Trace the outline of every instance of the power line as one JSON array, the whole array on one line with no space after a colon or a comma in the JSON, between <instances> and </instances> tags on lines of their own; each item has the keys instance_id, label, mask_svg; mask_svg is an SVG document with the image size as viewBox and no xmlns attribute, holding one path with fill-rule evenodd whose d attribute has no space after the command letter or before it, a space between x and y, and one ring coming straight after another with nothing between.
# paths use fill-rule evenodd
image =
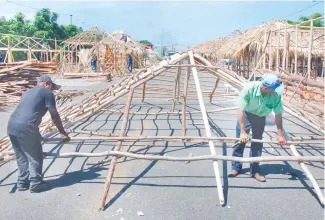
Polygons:
<instances>
[{"instance_id":1,"label":"power line","mask_svg":"<svg viewBox=\"0 0 325 220\"><path fill-rule=\"evenodd\" d=\"M28 8L39 11L40 10L42 9L32 7L18 3L8 0L7 1L7 2L17 5ZM73 16L71 14L57 13L57 14L65 16Z\"/></svg>"},{"instance_id":2,"label":"power line","mask_svg":"<svg viewBox=\"0 0 325 220\"><path fill-rule=\"evenodd\" d=\"M325 2L322 1L318 2L308 7L295 12L281 18L280 19L286 18L297 13L304 11L310 8L315 6L316 5L321 4L319 3L323 3Z\"/></svg>"}]
</instances>

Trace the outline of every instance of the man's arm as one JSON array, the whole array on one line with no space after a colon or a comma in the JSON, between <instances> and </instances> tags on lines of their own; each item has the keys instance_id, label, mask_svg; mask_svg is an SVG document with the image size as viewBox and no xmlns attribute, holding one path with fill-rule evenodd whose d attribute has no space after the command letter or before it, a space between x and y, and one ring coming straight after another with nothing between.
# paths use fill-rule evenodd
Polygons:
<instances>
[{"instance_id":1,"label":"man's arm","mask_svg":"<svg viewBox=\"0 0 325 220\"><path fill-rule=\"evenodd\" d=\"M61 135L62 134L67 135L62 124L62 122L59 114L56 108L49 108L49 111L53 122L58 129Z\"/></svg>"},{"instance_id":2,"label":"man's arm","mask_svg":"<svg viewBox=\"0 0 325 220\"><path fill-rule=\"evenodd\" d=\"M48 109L51 116L53 122L58 129L60 134L61 134L61 139L65 141L69 141L70 139L64 129L62 123L60 116L56 108L55 98L53 93L52 92L48 92L44 94L45 101L45 105L47 109Z\"/></svg>"},{"instance_id":3,"label":"man's arm","mask_svg":"<svg viewBox=\"0 0 325 220\"><path fill-rule=\"evenodd\" d=\"M275 114L275 123L277 127L278 139L279 144L283 145L286 144L286 140L283 133L284 133L283 131L282 116L283 108L282 104L281 97L280 97L273 110Z\"/></svg>"},{"instance_id":4,"label":"man's arm","mask_svg":"<svg viewBox=\"0 0 325 220\"><path fill-rule=\"evenodd\" d=\"M245 124L245 114L243 110L240 110L239 112L238 119L240 127L240 142L244 143L247 142L248 138L248 134L246 133Z\"/></svg>"}]
</instances>

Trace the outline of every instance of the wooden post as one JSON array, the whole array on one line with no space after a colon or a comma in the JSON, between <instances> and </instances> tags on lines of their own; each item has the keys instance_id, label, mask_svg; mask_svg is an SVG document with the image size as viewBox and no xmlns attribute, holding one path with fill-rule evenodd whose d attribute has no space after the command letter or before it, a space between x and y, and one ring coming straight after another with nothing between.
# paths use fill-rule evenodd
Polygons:
<instances>
[{"instance_id":1,"label":"wooden post","mask_svg":"<svg viewBox=\"0 0 325 220\"><path fill-rule=\"evenodd\" d=\"M178 85L177 92L177 101L179 101L180 93L180 78L182 70L182 67L180 66L178 68L178 72L177 77L178 75L177 84ZM179 65L183 65L182 64L182 62L180 62Z\"/></svg>"},{"instance_id":2,"label":"wooden post","mask_svg":"<svg viewBox=\"0 0 325 220\"><path fill-rule=\"evenodd\" d=\"M182 135L185 136L186 134L186 105L188 89L188 85L190 76L190 68L188 68L186 73L184 85L183 94L182 112Z\"/></svg>"},{"instance_id":3,"label":"wooden post","mask_svg":"<svg viewBox=\"0 0 325 220\"><path fill-rule=\"evenodd\" d=\"M264 44L266 48L267 46L267 33L265 30L264 37ZM263 58L263 69L266 69L266 54Z\"/></svg>"},{"instance_id":4,"label":"wooden post","mask_svg":"<svg viewBox=\"0 0 325 220\"><path fill-rule=\"evenodd\" d=\"M220 78L217 78L216 83L215 81L215 85L209 96L209 100L211 104L213 96L213 95L217 87L220 80Z\"/></svg>"},{"instance_id":5,"label":"wooden post","mask_svg":"<svg viewBox=\"0 0 325 220\"><path fill-rule=\"evenodd\" d=\"M277 41L278 39L277 46L277 55L276 57L277 61L276 59L277 71L278 71L279 66L280 68L280 56L279 52L280 44L280 38L281 34L280 25L278 25L278 31L277 36L278 34L277 38L278 37Z\"/></svg>"},{"instance_id":6,"label":"wooden post","mask_svg":"<svg viewBox=\"0 0 325 220\"><path fill-rule=\"evenodd\" d=\"M307 74L308 74L307 78L310 78L311 70L311 56L313 41L313 20L311 20L310 27L309 41L308 52L308 57L307 70Z\"/></svg>"},{"instance_id":7,"label":"wooden post","mask_svg":"<svg viewBox=\"0 0 325 220\"><path fill-rule=\"evenodd\" d=\"M100 210L103 210L105 205L106 201L109 191L111 183L117 162L117 156L114 156L111 161L105 183L105 188L104 195L101 202L101 206ZM125 133L126 129L128 123L129 115L130 108L134 92L134 88L131 88L129 92L128 98L124 111L124 116L120 132L120 137L124 137L126 132ZM114 151L120 151L122 141L118 141L115 146L114 149Z\"/></svg>"},{"instance_id":8,"label":"wooden post","mask_svg":"<svg viewBox=\"0 0 325 220\"><path fill-rule=\"evenodd\" d=\"M287 33L286 46L286 66L285 66L287 71L289 72L288 70L290 62L290 33Z\"/></svg>"},{"instance_id":9,"label":"wooden post","mask_svg":"<svg viewBox=\"0 0 325 220\"><path fill-rule=\"evenodd\" d=\"M145 97L146 83L143 84L142 95L142 103L144 101Z\"/></svg>"},{"instance_id":10,"label":"wooden post","mask_svg":"<svg viewBox=\"0 0 325 220\"><path fill-rule=\"evenodd\" d=\"M178 81L180 77L179 74L180 76L181 71L179 71L179 68L177 74L175 77L175 82L173 92L173 98L172 102L173 100L172 109L172 113L175 109L176 99L177 87L179 82Z\"/></svg>"},{"instance_id":11,"label":"wooden post","mask_svg":"<svg viewBox=\"0 0 325 220\"><path fill-rule=\"evenodd\" d=\"M286 64L286 47L287 31L287 23L285 26L285 32L283 44L283 49L282 64L282 69L286 71L287 71L285 64Z\"/></svg>"},{"instance_id":12,"label":"wooden post","mask_svg":"<svg viewBox=\"0 0 325 220\"><path fill-rule=\"evenodd\" d=\"M8 63L12 63L13 61L13 56L11 48L11 37L12 36L8 35L8 48L7 52L8 56Z\"/></svg>"},{"instance_id":13,"label":"wooden post","mask_svg":"<svg viewBox=\"0 0 325 220\"><path fill-rule=\"evenodd\" d=\"M211 137L211 130L209 124L205 106L203 100L202 93L198 76L196 67L192 67L192 72L195 83L201 111L204 123L206 134L207 137ZM218 163L218 161L214 161L213 164L216 180L218 193L220 204L223 205L224 203L224 196L221 181L219 168ZM208 141L211 154L212 155L216 155L216 152L215 147L212 141ZM195 65L194 57L192 51L188 51L190 62L190 63L194 65Z\"/></svg>"},{"instance_id":14,"label":"wooden post","mask_svg":"<svg viewBox=\"0 0 325 220\"><path fill-rule=\"evenodd\" d=\"M295 53L295 59L294 63L295 67L294 72L296 76L297 74L298 63L297 58L298 44L298 25L296 25L296 38Z\"/></svg>"}]
</instances>

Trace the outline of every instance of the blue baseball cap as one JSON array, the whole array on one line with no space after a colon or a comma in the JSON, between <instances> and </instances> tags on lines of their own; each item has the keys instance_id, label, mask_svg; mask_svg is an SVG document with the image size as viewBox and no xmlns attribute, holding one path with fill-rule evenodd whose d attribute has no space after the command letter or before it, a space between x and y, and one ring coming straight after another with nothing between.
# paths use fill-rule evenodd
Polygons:
<instances>
[{"instance_id":1,"label":"blue baseball cap","mask_svg":"<svg viewBox=\"0 0 325 220\"><path fill-rule=\"evenodd\" d=\"M279 95L281 95L283 92L284 88L281 83L277 75L273 74L265 74L262 78L262 84L268 88L275 92Z\"/></svg>"},{"instance_id":2,"label":"blue baseball cap","mask_svg":"<svg viewBox=\"0 0 325 220\"><path fill-rule=\"evenodd\" d=\"M57 90L61 88L61 85L58 85L54 83L50 76L44 75L43 75L38 79L38 83L47 82L52 84L53 86L53 90Z\"/></svg>"}]
</instances>

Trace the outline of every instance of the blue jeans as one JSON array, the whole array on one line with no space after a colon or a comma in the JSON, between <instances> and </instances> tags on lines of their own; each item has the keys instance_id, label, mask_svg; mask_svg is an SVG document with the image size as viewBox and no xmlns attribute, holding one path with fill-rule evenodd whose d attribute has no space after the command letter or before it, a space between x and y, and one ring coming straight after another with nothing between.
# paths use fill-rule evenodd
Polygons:
<instances>
[{"instance_id":1,"label":"blue jeans","mask_svg":"<svg viewBox=\"0 0 325 220\"><path fill-rule=\"evenodd\" d=\"M266 116L262 117L246 112L245 113L245 121L244 119L246 133L249 133L251 129L252 131L252 138L255 139L262 139L262 138L264 132L265 124L265 120ZM260 157L262 154L263 143L257 143L253 142L255 143L251 143L250 156L251 157ZM246 143L237 143L233 150L233 154L231 155L238 157L243 157L244 149L246 145ZM255 162L257 163L251 163L250 166L250 171L252 175L253 175L260 172L259 165L259 163ZM235 170L240 171L242 168L242 163L240 162L232 162L232 169ZM236 138L239 138L240 136L241 129L240 128L239 122L237 120L236 131Z\"/></svg>"},{"instance_id":2,"label":"blue jeans","mask_svg":"<svg viewBox=\"0 0 325 220\"><path fill-rule=\"evenodd\" d=\"M129 72L132 72L133 67L133 63L128 63L128 68Z\"/></svg>"},{"instance_id":3,"label":"blue jeans","mask_svg":"<svg viewBox=\"0 0 325 220\"><path fill-rule=\"evenodd\" d=\"M19 174L18 173L17 187L19 188L30 185L31 189L35 187L42 182L43 177L42 173L43 159L43 152L41 142L41 136L38 134L28 135L22 137L15 136L13 135L9 135L12 145L13 150L15 151L16 157L16 161L18 166Z\"/></svg>"},{"instance_id":4,"label":"blue jeans","mask_svg":"<svg viewBox=\"0 0 325 220\"><path fill-rule=\"evenodd\" d=\"M92 64L91 67L92 71L95 72L96 72L97 67L96 64Z\"/></svg>"}]
</instances>

